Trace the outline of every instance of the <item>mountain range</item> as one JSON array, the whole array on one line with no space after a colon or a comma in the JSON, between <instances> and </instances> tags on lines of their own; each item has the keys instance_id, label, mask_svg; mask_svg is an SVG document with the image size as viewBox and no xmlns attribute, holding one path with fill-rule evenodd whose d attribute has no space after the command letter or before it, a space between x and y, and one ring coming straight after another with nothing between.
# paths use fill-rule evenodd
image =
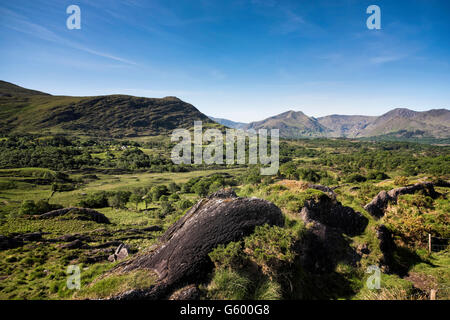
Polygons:
<instances>
[{"instance_id":1,"label":"mountain range","mask_svg":"<svg viewBox=\"0 0 450 320\"><path fill-rule=\"evenodd\" d=\"M446 109L436 109L420 112L402 108L394 109L380 116L346 115L331 115L317 118L308 116L300 111L288 111L257 122L243 123L220 118L208 117L192 105L172 96L161 98L148 98L123 95L111 95L86 97L56 96L34 90L27 89L5 81L0 81L0 134L17 133L40 133L44 132L55 133L80 134L89 136L126 137L166 134L177 128L191 128L195 120L201 120L205 127L227 127L247 130L252 129L279 129L281 138L332 137L364 138L371 137L388 137L398 139L450 139L450 111Z\"/></svg>"},{"instance_id":2,"label":"mountain range","mask_svg":"<svg viewBox=\"0 0 450 320\"><path fill-rule=\"evenodd\" d=\"M264 120L245 124L240 123L237 127L233 127L233 122L221 119L215 120L226 126L247 130L252 129L256 130L261 129L280 129L280 137L289 138L322 137L343 137L352 138L375 137L388 137L400 139L416 139L425 138L446 139L450 139L450 111L446 109L435 109L421 112L410 110L406 108L396 108L380 116L346 115L331 115L317 118L308 116L300 111L288 111L275 116L270 117Z\"/></svg>"}]
</instances>

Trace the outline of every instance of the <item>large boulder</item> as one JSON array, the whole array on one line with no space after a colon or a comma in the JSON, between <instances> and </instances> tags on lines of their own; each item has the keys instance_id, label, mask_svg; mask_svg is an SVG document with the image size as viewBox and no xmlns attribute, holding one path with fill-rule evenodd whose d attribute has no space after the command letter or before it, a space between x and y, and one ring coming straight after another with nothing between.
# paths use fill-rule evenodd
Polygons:
<instances>
[{"instance_id":1,"label":"large boulder","mask_svg":"<svg viewBox=\"0 0 450 320\"><path fill-rule=\"evenodd\" d=\"M355 265L359 261L361 257L351 245L343 234L353 236L361 234L365 229L368 224L368 219L358 212L349 207L342 206L342 204L334 199L327 197L322 197L317 200L307 200L299 215L307 226L307 230L298 243L296 243L294 248L298 255L300 264L304 270L316 274L329 273L333 271L339 262L345 262L351 265Z\"/></svg>"},{"instance_id":2,"label":"large boulder","mask_svg":"<svg viewBox=\"0 0 450 320\"><path fill-rule=\"evenodd\" d=\"M383 217L386 209L390 203L397 203L398 196L405 194L411 194L415 193L419 191L423 191L427 195L433 198L435 198L440 195L434 190L434 185L445 185L445 182L441 182L437 184L430 182L423 182L421 183L417 183L413 185L399 188L394 188L387 192L383 190L376 195L373 200L364 207L364 209L377 219Z\"/></svg>"},{"instance_id":3,"label":"large boulder","mask_svg":"<svg viewBox=\"0 0 450 320\"><path fill-rule=\"evenodd\" d=\"M149 253L142 254L117 266L120 272L128 272L138 269L144 269L151 270L158 275L157 283L152 287L145 290L133 290L114 297L118 299L156 299L168 297L173 291L187 285L203 282L213 268L213 264L209 258L208 254L219 245L239 240L253 232L255 227L266 224L282 226L284 221L281 211L277 206L265 200L253 198L239 198L232 190L222 190L200 201L166 231L160 240L160 244Z\"/></svg>"}]
</instances>

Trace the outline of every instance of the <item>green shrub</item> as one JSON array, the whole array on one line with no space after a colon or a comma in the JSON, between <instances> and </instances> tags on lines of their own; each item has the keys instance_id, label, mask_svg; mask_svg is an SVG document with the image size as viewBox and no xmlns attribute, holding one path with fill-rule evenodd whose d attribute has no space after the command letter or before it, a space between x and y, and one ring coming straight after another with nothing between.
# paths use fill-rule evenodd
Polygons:
<instances>
[{"instance_id":1,"label":"green shrub","mask_svg":"<svg viewBox=\"0 0 450 320\"><path fill-rule=\"evenodd\" d=\"M367 180L367 178L360 174L357 173L349 175L346 179L346 182L350 183L363 182Z\"/></svg>"},{"instance_id":2,"label":"green shrub","mask_svg":"<svg viewBox=\"0 0 450 320\"><path fill-rule=\"evenodd\" d=\"M38 215L43 214L50 211L60 209L64 207L58 204L49 204L47 200L40 199L36 203L32 200L25 200L22 204L19 210L20 215L21 214L28 215Z\"/></svg>"},{"instance_id":3,"label":"green shrub","mask_svg":"<svg viewBox=\"0 0 450 320\"><path fill-rule=\"evenodd\" d=\"M108 197L106 193L104 192L99 192L91 194L90 194L84 199L80 201L79 200L78 206L88 208L101 208L108 207Z\"/></svg>"},{"instance_id":4,"label":"green shrub","mask_svg":"<svg viewBox=\"0 0 450 320\"><path fill-rule=\"evenodd\" d=\"M286 229L276 226L271 226L267 225L256 227L254 233L248 237L245 238L245 247L244 252L262 268L262 271L270 276L274 275L279 268L286 263L292 263L295 256L295 254L291 248L294 238L292 234Z\"/></svg>"},{"instance_id":5,"label":"green shrub","mask_svg":"<svg viewBox=\"0 0 450 320\"><path fill-rule=\"evenodd\" d=\"M224 267L228 268L237 267L241 266L244 258L242 250L242 242L231 242L227 246L220 245L211 252L209 254L211 261L215 264L216 268Z\"/></svg>"},{"instance_id":6,"label":"green shrub","mask_svg":"<svg viewBox=\"0 0 450 320\"><path fill-rule=\"evenodd\" d=\"M184 210L189 208L193 206L193 203L190 201L186 199L184 199L180 201L177 204L179 209L180 209Z\"/></svg>"}]
</instances>

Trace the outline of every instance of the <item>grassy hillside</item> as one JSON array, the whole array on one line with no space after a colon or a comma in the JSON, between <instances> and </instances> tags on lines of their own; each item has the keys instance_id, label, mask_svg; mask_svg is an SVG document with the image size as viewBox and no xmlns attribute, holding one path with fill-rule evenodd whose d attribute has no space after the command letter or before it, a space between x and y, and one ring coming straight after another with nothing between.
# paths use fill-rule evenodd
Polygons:
<instances>
[{"instance_id":1,"label":"grassy hillside","mask_svg":"<svg viewBox=\"0 0 450 320\"><path fill-rule=\"evenodd\" d=\"M186 103L175 97L155 98L146 98L122 95L83 97L54 96L18 87L6 82L0 82L0 133L40 133L45 132L84 135L115 137L123 137L153 135L167 133L176 128L191 128L195 120L200 120L207 124L214 124L211 120L190 104Z\"/></svg>"}]
</instances>

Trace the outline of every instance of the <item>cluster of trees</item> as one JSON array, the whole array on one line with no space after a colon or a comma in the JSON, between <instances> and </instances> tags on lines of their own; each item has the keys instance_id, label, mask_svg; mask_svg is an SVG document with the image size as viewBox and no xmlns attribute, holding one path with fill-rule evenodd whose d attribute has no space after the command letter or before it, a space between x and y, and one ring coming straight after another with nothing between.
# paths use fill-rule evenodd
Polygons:
<instances>
[{"instance_id":1,"label":"cluster of trees","mask_svg":"<svg viewBox=\"0 0 450 320\"><path fill-rule=\"evenodd\" d=\"M145 209L147 209L149 204L154 203L158 203L161 208L161 214L166 215L171 213L177 208L184 210L192 206L194 204L190 201L185 199L181 199L178 193L181 189L176 183L170 183L168 186L164 185L159 185L151 187L144 187L136 188L131 191L103 191L90 194L84 199L80 201L77 205L81 207L94 208L112 207L115 208L126 208L127 204L130 203L134 205L137 210L140 203L145 203Z\"/></svg>"},{"instance_id":2,"label":"cluster of trees","mask_svg":"<svg viewBox=\"0 0 450 320\"><path fill-rule=\"evenodd\" d=\"M228 174L221 174L217 173L206 177L201 177L193 178L181 186L181 193L194 193L202 197L219 190L220 189L226 187L237 186L237 181L232 177Z\"/></svg>"},{"instance_id":3,"label":"cluster of trees","mask_svg":"<svg viewBox=\"0 0 450 320\"><path fill-rule=\"evenodd\" d=\"M0 140L0 168L12 168L33 167L46 168L54 170L66 170L81 169L87 167L117 168L130 170L143 169L150 169L156 172L170 171L174 172L187 171L185 166L179 167L172 164L168 155L157 153L151 156L146 154L140 149L141 145L137 142L103 141L91 140L82 141L75 138L70 140L64 136L56 136L42 137L35 135L12 135L4 139ZM110 150L125 145L125 150L120 151L120 155L116 156ZM93 153L100 153L106 151L106 159L101 159L92 156Z\"/></svg>"}]
</instances>

